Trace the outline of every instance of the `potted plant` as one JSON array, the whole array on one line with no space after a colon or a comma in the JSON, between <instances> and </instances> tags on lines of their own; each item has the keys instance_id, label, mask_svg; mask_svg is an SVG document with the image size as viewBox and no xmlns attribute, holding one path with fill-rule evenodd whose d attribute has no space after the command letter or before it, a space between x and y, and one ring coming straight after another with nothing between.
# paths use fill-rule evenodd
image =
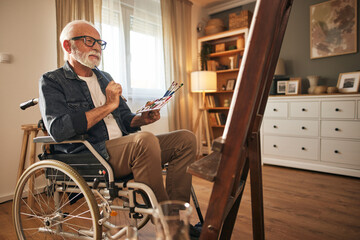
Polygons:
<instances>
[{"instance_id":1,"label":"potted plant","mask_svg":"<svg viewBox=\"0 0 360 240\"><path fill-rule=\"evenodd\" d=\"M211 53L212 49L212 45L208 43L204 43L202 46L201 53L200 51L201 68L202 71L208 70L207 63L207 62L209 59L209 54Z\"/></svg>"}]
</instances>

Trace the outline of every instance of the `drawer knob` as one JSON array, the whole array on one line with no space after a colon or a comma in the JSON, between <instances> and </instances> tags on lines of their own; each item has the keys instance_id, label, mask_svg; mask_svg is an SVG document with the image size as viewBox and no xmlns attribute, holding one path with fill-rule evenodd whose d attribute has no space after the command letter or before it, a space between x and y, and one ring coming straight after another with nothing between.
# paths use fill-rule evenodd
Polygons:
<instances>
[{"instance_id":1,"label":"drawer knob","mask_svg":"<svg viewBox=\"0 0 360 240\"><path fill-rule=\"evenodd\" d=\"M337 154L340 152L337 150L335 150L334 153Z\"/></svg>"},{"instance_id":2,"label":"drawer knob","mask_svg":"<svg viewBox=\"0 0 360 240\"><path fill-rule=\"evenodd\" d=\"M279 111L275 108L272 110L275 112Z\"/></svg>"},{"instance_id":3,"label":"drawer knob","mask_svg":"<svg viewBox=\"0 0 360 240\"><path fill-rule=\"evenodd\" d=\"M306 148L304 147L301 148L302 150L306 150Z\"/></svg>"},{"instance_id":4,"label":"drawer knob","mask_svg":"<svg viewBox=\"0 0 360 240\"><path fill-rule=\"evenodd\" d=\"M302 126L301 129L305 130L307 128L304 126Z\"/></svg>"},{"instance_id":5,"label":"drawer knob","mask_svg":"<svg viewBox=\"0 0 360 240\"><path fill-rule=\"evenodd\" d=\"M340 131L340 129L339 128L335 128L335 131Z\"/></svg>"},{"instance_id":6,"label":"drawer knob","mask_svg":"<svg viewBox=\"0 0 360 240\"><path fill-rule=\"evenodd\" d=\"M274 129L278 128L277 125L273 125L273 128L276 128Z\"/></svg>"},{"instance_id":7,"label":"drawer knob","mask_svg":"<svg viewBox=\"0 0 360 240\"><path fill-rule=\"evenodd\" d=\"M304 108L302 108L302 111L305 112L307 110Z\"/></svg>"},{"instance_id":8,"label":"drawer knob","mask_svg":"<svg viewBox=\"0 0 360 240\"><path fill-rule=\"evenodd\" d=\"M275 144L272 146L275 148L277 148L277 145Z\"/></svg>"},{"instance_id":9,"label":"drawer knob","mask_svg":"<svg viewBox=\"0 0 360 240\"><path fill-rule=\"evenodd\" d=\"M339 108L335 108L335 111L338 112L341 110Z\"/></svg>"}]
</instances>

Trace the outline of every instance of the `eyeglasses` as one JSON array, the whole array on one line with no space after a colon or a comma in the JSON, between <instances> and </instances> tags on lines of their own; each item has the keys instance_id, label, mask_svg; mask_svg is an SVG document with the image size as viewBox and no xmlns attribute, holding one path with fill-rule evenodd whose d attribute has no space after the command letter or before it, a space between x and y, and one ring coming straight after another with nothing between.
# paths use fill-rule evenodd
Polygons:
<instances>
[{"instance_id":1,"label":"eyeglasses","mask_svg":"<svg viewBox=\"0 0 360 240\"><path fill-rule=\"evenodd\" d=\"M74 37L69 40L77 40L83 38L84 40L84 44L89 47L93 47L94 46L96 42L100 45L100 46L103 51L106 47L106 43L107 44L104 40L98 39L96 39L90 36L77 36L79 37Z\"/></svg>"}]
</instances>

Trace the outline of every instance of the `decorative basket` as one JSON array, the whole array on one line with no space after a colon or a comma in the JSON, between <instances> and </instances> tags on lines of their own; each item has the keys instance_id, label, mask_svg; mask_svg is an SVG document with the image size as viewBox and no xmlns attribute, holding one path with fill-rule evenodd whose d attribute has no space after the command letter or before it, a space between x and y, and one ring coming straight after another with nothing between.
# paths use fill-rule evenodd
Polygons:
<instances>
[{"instance_id":1,"label":"decorative basket","mask_svg":"<svg viewBox=\"0 0 360 240\"><path fill-rule=\"evenodd\" d=\"M208 35L214 34L217 33L224 31L224 24L222 20L217 18L214 18L209 20L206 27L205 28L205 34Z\"/></svg>"},{"instance_id":2,"label":"decorative basket","mask_svg":"<svg viewBox=\"0 0 360 240\"><path fill-rule=\"evenodd\" d=\"M215 47L215 51L216 53L225 51L225 43L219 43L221 44L216 44Z\"/></svg>"},{"instance_id":3,"label":"decorative basket","mask_svg":"<svg viewBox=\"0 0 360 240\"><path fill-rule=\"evenodd\" d=\"M247 10L242 10L242 11L234 13L230 13L229 16L229 30L239 28L245 27L249 27L251 23L252 16L252 12L251 12Z\"/></svg>"}]
</instances>

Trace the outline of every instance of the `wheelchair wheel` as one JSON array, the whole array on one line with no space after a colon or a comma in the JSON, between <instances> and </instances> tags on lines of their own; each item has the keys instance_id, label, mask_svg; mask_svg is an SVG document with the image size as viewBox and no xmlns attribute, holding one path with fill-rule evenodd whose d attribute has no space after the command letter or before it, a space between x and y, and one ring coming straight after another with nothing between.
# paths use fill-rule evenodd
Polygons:
<instances>
[{"instance_id":1,"label":"wheelchair wheel","mask_svg":"<svg viewBox=\"0 0 360 240\"><path fill-rule=\"evenodd\" d=\"M23 174L19 180L16 187L13 205L13 221L18 239L101 239L101 227L98 223L99 219L99 210L93 194L83 178L72 168L66 164L55 160L44 160L30 166Z\"/></svg>"}]
</instances>

